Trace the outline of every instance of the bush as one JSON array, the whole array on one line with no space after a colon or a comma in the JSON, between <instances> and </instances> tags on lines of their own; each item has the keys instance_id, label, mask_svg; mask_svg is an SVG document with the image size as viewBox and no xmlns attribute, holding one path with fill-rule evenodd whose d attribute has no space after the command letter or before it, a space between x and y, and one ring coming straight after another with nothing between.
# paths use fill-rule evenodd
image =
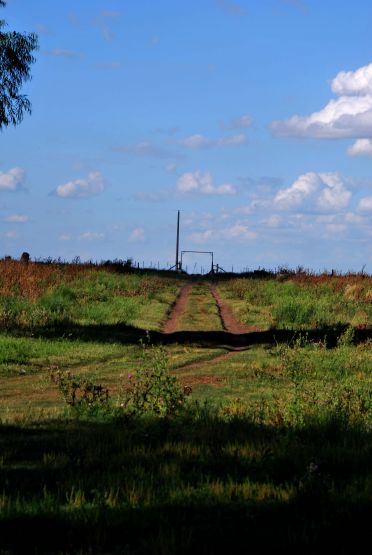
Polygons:
<instances>
[{"instance_id":1,"label":"bush","mask_svg":"<svg viewBox=\"0 0 372 555\"><path fill-rule=\"evenodd\" d=\"M130 415L134 415L153 414L161 416L167 416L175 413L181 408L185 401L186 395L179 384L176 377L170 375L168 368L168 360L165 349L161 347L146 345L142 342L142 354L140 367L132 373L128 374L126 383L123 386L120 405L125 414Z\"/></svg>"},{"instance_id":2,"label":"bush","mask_svg":"<svg viewBox=\"0 0 372 555\"><path fill-rule=\"evenodd\" d=\"M90 380L79 377L74 375L69 372L64 372L60 370L51 371L51 380L57 385L64 400L77 414L84 415L93 415L110 410L110 400L108 390L99 384L95 384Z\"/></svg>"}]
</instances>

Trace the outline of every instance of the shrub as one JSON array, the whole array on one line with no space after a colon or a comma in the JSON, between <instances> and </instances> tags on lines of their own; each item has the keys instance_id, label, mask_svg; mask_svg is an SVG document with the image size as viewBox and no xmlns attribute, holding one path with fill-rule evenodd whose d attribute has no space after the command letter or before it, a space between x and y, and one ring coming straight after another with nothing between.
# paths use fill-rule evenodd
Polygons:
<instances>
[{"instance_id":1,"label":"shrub","mask_svg":"<svg viewBox=\"0 0 372 555\"><path fill-rule=\"evenodd\" d=\"M65 372L57 369L52 371L50 375L53 382L57 385L62 396L67 405L71 407L77 414L85 414L92 415L107 411L110 407L110 400L108 390L99 384L95 384L90 380L79 377L74 375L69 372Z\"/></svg>"},{"instance_id":2,"label":"shrub","mask_svg":"<svg viewBox=\"0 0 372 555\"><path fill-rule=\"evenodd\" d=\"M168 359L164 347L158 347L142 343L142 350L141 363L138 369L128 374L126 382L123 386L120 405L125 414L130 415L134 415L153 414L161 416L165 416L173 414L177 412L185 402L186 395L179 384L176 377L170 375L168 368Z\"/></svg>"}]
</instances>

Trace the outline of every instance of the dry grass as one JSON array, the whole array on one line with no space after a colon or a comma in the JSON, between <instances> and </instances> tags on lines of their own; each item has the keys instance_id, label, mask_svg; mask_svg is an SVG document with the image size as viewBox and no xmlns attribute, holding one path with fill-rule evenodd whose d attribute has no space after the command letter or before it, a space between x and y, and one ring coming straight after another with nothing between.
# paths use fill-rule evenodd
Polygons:
<instances>
[{"instance_id":1,"label":"dry grass","mask_svg":"<svg viewBox=\"0 0 372 555\"><path fill-rule=\"evenodd\" d=\"M18 295L25 298L32 299L36 299L42 295L48 289L61 284L71 282L83 274L92 273L103 268L93 264L63 264L53 263L47 264L32 262L27 263L11 260L0 260L0 295Z\"/></svg>"}]
</instances>

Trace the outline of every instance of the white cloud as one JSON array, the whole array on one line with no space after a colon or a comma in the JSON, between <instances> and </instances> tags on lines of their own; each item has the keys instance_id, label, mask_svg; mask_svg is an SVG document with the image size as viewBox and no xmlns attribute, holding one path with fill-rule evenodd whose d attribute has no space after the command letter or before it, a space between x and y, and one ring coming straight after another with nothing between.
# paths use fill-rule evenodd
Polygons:
<instances>
[{"instance_id":1,"label":"white cloud","mask_svg":"<svg viewBox=\"0 0 372 555\"><path fill-rule=\"evenodd\" d=\"M272 214L270 217L262 221L267 226L271 228L275 228L279 227L283 220L281 219L283 218L276 214Z\"/></svg>"},{"instance_id":2,"label":"white cloud","mask_svg":"<svg viewBox=\"0 0 372 555\"><path fill-rule=\"evenodd\" d=\"M13 214L15 215L11 215L6 218L5 219L6 222L17 223L24 223L28 221L29 219L30 218L26 215L18 214Z\"/></svg>"},{"instance_id":3,"label":"white cloud","mask_svg":"<svg viewBox=\"0 0 372 555\"><path fill-rule=\"evenodd\" d=\"M347 228L347 226L343 224L331 223L333 224L328 224L325 226L324 233L324 238L329 239L335 238L338 239L346 232Z\"/></svg>"},{"instance_id":4,"label":"white cloud","mask_svg":"<svg viewBox=\"0 0 372 555\"><path fill-rule=\"evenodd\" d=\"M352 194L348 191L342 178L338 173L321 173L309 172L309 173L299 176L293 184L287 188L279 190L274 199L274 203L278 208L287 209L299 208L306 202L306 206L315 207L322 210L339 210L344 208L349 204Z\"/></svg>"},{"instance_id":5,"label":"white cloud","mask_svg":"<svg viewBox=\"0 0 372 555\"><path fill-rule=\"evenodd\" d=\"M216 143L218 147L219 146L236 146L244 144L248 143L247 142L247 140L244 134L237 134L239 135L235 135L218 139Z\"/></svg>"},{"instance_id":6,"label":"white cloud","mask_svg":"<svg viewBox=\"0 0 372 555\"><path fill-rule=\"evenodd\" d=\"M249 227L245 224L239 223L235 223L224 228L219 227L217 228L209 229L199 232L192 233L189 237L190 241L196 244L205 244L213 240L224 241L250 241L256 239L257 233L249 229Z\"/></svg>"},{"instance_id":7,"label":"white cloud","mask_svg":"<svg viewBox=\"0 0 372 555\"><path fill-rule=\"evenodd\" d=\"M344 138L372 138L372 63L353 72L342 71L332 80L331 85L332 91L339 97L329 101L324 108L307 116L300 116L296 115L286 120L277 120L272 122L271 128L275 135L309 137L333 139Z\"/></svg>"},{"instance_id":8,"label":"white cloud","mask_svg":"<svg viewBox=\"0 0 372 555\"><path fill-rule=\"evenodd\" d=\"M193 149L202 149L214 147L233 146L239 146L247 143L247 139L245 135L241 134L224 137L216 139L212 139L200 134L195 134L190 136L183 139L178 140L177 143L182 146Z\"/></svg>"},{"instance_id":9,"label":"white cloud","mask_svg":"<svg viewBox=\"0 0 372 555\"><path fill-rule=\"evenodd\" d=\"M212 141L206 137L200 134L195 134L193 135L188 137L177 141L180 145L190 148L197 149L206 148L210 146Z\"/></svg>"},{"instance_id":10,"label":"white cloud","mask_svg":"<svg viewBox=\"0 0 372 555\"><path fill-rule=\"evenodd\" d=\"M365 218L361 216L351 212L347 212L349 213L346 213L344 218L347 223L354 225L360 225L365 223Z\"/></svg>"},{"instance_id":11,"label":"white cloud","mask_svg":"<svg viewBox=\"0 0 372 555\"><path fill-rule=\"evenodd\" d=\"M358 204L358 210L366 212L372 212L372 196L368 197L361 198Z\"/></svg>"},{"instance_id":12,"label":"white cloud","mask_svg":"<svg viewBox=\"0 0 372 555\"><path fill-rule=\"evenodd\" d=\"M55 191L56 195L62 198L88 198L102 193L106 187L104 179L100 172L90 172L87 177L70 181L57 187Z\"/></svg>"},{"instance_id":13,"label":"white cloud","mask_svg":"<svg viewBox=\"0 0 372 555\"><path fill-rule=\"evenodd\" d=\"M104 234L102 233L87 231L79 235L79 239L85 241L95 241L104 239Z\"/></svg>"},{"instance_id":14,"label":"white cloud","mask_svg":"<svg viewBox=\"0 0 372 555\"><path fill-rule=\"evenodd\" d=\"M222 230L221 233L222 238L227 239L236 239L251 240L257 238L257 233L249 229L247 225L238 223L233 225Z\"/></svg>"},{"instance_id":15,"label":"white cloud","mask_svg":"<svg viewBox=\"0 0 372 555\"><path fill-rule=\"evenodd\" d=\"M69 234L65 233L59 236L59 240L62 241L70 241L72 238L73 237Z\"/></svg>"},{"instance_id":16,"label":"white cloud","mask_svg":"<svg viewBox=\"0 0 372 555\"><path fill-rule=\"evenodd\" d=\"M8 191L13 192L18 191L23 189L23 184L25 173L22 168L17 167L13 168L6 172L0 172L0 191Z\"/></svg>"},{"instance_id":17,"label":"white cloud","mask_svg":"<svg viewBox=\"0 0 372 555\"><path fill-rule=\"evenodd\" d=\"M358 139L347 151L350 156L363 156L372 157L372 140L370 139Z\"/></svg>"},{"instance_id":18,"label":"white cloud","mask_svg":"<svg viewBox=\"0 0 372 555\"><path fill-rule=\"evenodd\" d=\"M134 229L133 229L130 235L128 240L131 242L141 242L145 241L145 232L143 228L139 227Z\"/></svg>"},{"instance_id":19,"label":"white cloud","mask_svg":"<svg viewBox=\"0 0 372 555\"><path fill-rule=\"evenodd\" d=\"M333 92L338 95L345 95L360 94L358 95L372 94L372 64L362 67L355 71L342 71L331 81L331 87Z\"/></svg>"},{"instance_id":20,"label":"white cloud","mask_svg":"<svg viewBox=\"0 0 372 555\"><path fill-rule=\"evenodd\" d=\"M177 190L181 193L197 193L217 195L231 194L235 194L236 190L234 186L230 184L214 185L210 172L195 171L197 172L188 172L180 176L177 182Z\"/></svg>"}]
</instances>

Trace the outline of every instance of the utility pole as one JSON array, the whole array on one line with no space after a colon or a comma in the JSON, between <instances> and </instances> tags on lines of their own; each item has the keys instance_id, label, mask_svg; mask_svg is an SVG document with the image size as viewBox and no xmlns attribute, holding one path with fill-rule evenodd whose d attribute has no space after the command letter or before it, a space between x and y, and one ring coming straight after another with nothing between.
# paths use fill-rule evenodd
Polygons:
<instances>
[{"instance_id":1,"label":"utility pole","mask_svg":"<svg viewBox=\"0 0 372 555\"><path fill-rule=\"evenodd\" d=\"M180 216L180 212L178 209L177 218L177 229L176 248L176 262L175 266L176 272L180 271L179 260L179 230Z\"/></svg>"}]
</instances>

